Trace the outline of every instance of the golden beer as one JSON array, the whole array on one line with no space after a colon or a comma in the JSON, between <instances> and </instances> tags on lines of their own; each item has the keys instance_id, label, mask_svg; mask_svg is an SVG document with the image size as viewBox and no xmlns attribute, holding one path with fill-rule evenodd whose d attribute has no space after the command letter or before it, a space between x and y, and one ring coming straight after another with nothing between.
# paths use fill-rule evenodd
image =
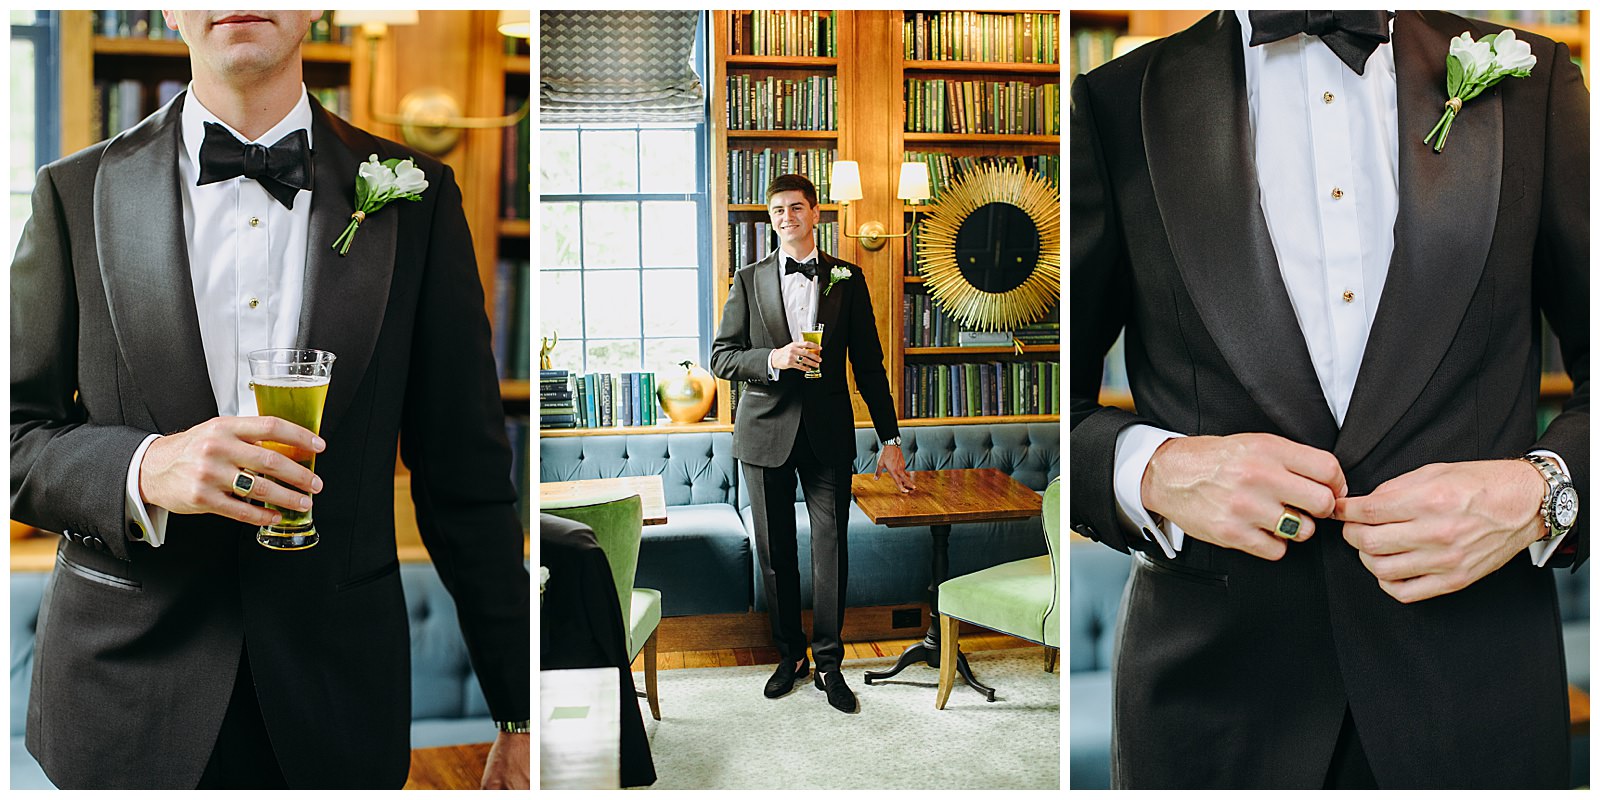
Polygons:
<instances>
[{"instance_id":1,"label":"golden beer","mask_svg":"<svg viewBox=\"0 0 1600 800\"><path fill-rule=\"evenodd\" d=\"M806 330L802 331L802 337L805 342L816 344L820 348L824 332L822 323L817 323L814 330ZM818 367L807 371L804 376L809 379L816 379L821 377L820 362Z\"/></svg>"},{"instance_id":2,"label":"golden beer","mask_svg":"<svg viewBox=\"0 0 1600 800\"><path fill-rule=\"evenodd\" d=\"M333 355L319 351L297 350L270 350L251 353L252 386L260 415L278 417L318 434L328 390ZM259 528L257 542L272 549L297 550L315 545L319 541L311 510L290 509L267 503L266 507L281 514L280 523ZM289 458L309 470L315 470L315 453L277 442L267 441L259 444Z\"/></svg>"}]
</instances>

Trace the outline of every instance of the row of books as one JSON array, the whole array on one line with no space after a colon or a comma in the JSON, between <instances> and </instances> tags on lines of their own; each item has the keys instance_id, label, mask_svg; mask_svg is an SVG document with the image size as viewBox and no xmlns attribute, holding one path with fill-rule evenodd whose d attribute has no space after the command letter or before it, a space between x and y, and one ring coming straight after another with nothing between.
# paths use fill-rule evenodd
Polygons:
<instances>
[{"instance_id":1,"label":"row of books","mask_svg":"<svg viewBox=\"0 0 1600 800\"><path fill-rule=\"evenodd\" d=\"M1111 28L1085 28L1074 30L1069 55L1069 64L1070 74L1074 76L1086 73L1112 59L1115 40L1124 32Z\"/></svg>"},{"instance_id":2,"label":"row of books","mask_svg":"<svg viewBox=\"0 0 1600 800\"><path fill-rule=\"evenodd\" d=\"M519 515L526 530L530 520L532 511L531 496L531 449L532 439L530 419L526 416L508 416L506 423L507 434L512 454L512 477L517 489Z\"/></svg>"},{"instance_id":3,"label":"row of books","mask_svg":"<svg viewBox=\"0 0 1600 800\"><path fill-rule=\"evenodd\" d=\"M832 76L815 75L797 79L784 79L771 76L759 77L743 74L728 76L727 116L729 130L796 130L831 131L837 128L837 106L836 79Z\"/></svg>"},{"instance_id":4,"label":"row of books","mask_svg":"<svg viewBox=\"0 0 1600 800\"><path fill-rule=\"evenodd\" d=\"M177 80L145 81L130 78L121 80L97 80L94 84L94 102L91 108L90 130L96 131L99 139L106 139L132 127L163 106L187 87L186 82ZM350 108L350 94L348 86L307 88L328 111L348 119Z\"/></svg>"},{"instance_id":5,"label":"row of books","mask_svg":"<svg viewBox=\"0 0 1600 800\"><path fill-rule=\"evenodd\" d=\"M729 278L741 267L765 258L780 246L768 221L735 221L730 224L729 239L730 243ZM817 225L814 230L817 247L823 252L834 254L839 253L839 234L837 222L824 222Z\"/></svg>"},{"instance_id":6,"label":"row of books","mask_svg":"<svg viewBox=\"0 0 1600 800\"><path fill-rule=\"evenodd\" d=\"M1046 319L1015 328L1010 334L1016 342L1025 345L1060 345L1060 331L1059 314L1057 309L1046 315Z\"/></svg>"},{"instance_id":7,"label":"row of books","mask_svg":"<svg viewBox=\"0 0 1600 800\"><path fill-rule=\"evenodd\" d=\"M960 346L961 326L929 294L907 291L903 296L903 345L907 347L951 347Z\"/></svg>"},{"instance_id":8,"label":"row of books","mask_svg":"<svg viewBox=\"0 0 1600 800\"><path fill-rule=\"evenodd\" d=\"M837 57L836 18L831 13L820 11L762 11L730 11L731 55L760 55L814 57Z\"/></svg>"},{"instance_id":9,"label":"row of books","mask_svg":"<svg viewBox=\"0 0 1600 800\"><path fill-rule=\"evenodd\" d=\"M516 126L505 129L502 134L503 144L501 180L502 217L506 219L530 220L531 194L530 167L532 110ZM527 97L510 94L505 99L506 114L516 113L527 101Z\"/></svg>"},{"instance_id":10,"label":"row of books","mask_svg":"<svg viewBox=\"0 0 1600 800\"><path fill-rule=\"evenodd\" d=\"M1466 17L1522 25L1577 25L1582 23L1581 12L1577 10L1552 10L1517 9L1513 10L1480 10L1451 12Z\"/></svg>"},{"instance_id":11,"label":"row of books","mask_svg":"<svg viewBox=\"0 0 1600 800\"><path fill-rule=\"evenodd\" d=\"M760 150L730 148L728 152L728 202L732 204L762 204L766 203L765 190L769 183L779 175L797 173L810 177L817 188L819 203L828 202L831 187L829 183L832 165L837 154L833 148L788 149L768 147Z\"/></svg>"},{"instance_id":12,"label":"row of books","mask_svg":"<svg viewBox=\"0 0 1600 800\"><path fill-rule=\"evenodd\" d=\"M1061 161L1059 153L1027 156L959 156L942 152L906 151L904 157L906 161L919 161L928 165L931 198L937 199L945 188L966 172L984 164L1015 163L1024 170L1039 175L1059 187Z\"/></svg>"},{"instance_id":13,"label":"row of books","mask_svg":"<svg viewBox=\"0 0 1600 800\"><path fill-rule=\"evenodd\" d=\"M157 40L182 40L179 31L167 28L161 11L132 10L93 11L93 31L99 36L115 38L133 38ZM352 40L351 28L332 25L332 11L325 11L321 17L311 25L304 42L329 42L349 44Z\"/></svg>"},{"instance_id":14,"label":"row of books","mask_svg":"<svg viewBox=\"0 0 1600 800\"><path fill-rule=\"evenodd\" d=\"M503 257L498 261L494 291L492 343L498 374L501 379L528 380L530 375L531 351L530 327L531 315L531 261L525 254L520 257Z\"/></svg>"},{"instance_id":15,"label":"row of books","mask_svg":"<svg viewBox=\"0 0 1600 800\"><path fill-rule=\"evenodd\" d=\"M906 12L903 25L904 58L908 60L942 60L988 62L1059 63L1059 15L1050 13L987 13L964 11L925 12Z\"/></svg>"},{"instance_id":16,"label":"row of books","mask_svg":"<svg viewBox=\"0 0 1600 800\"><path fill-rule=\"evenodd\" d=\"M1014 361L958 364L911 364L905 368L902 398L902 417L910 419L1045 414L1060 414L1060 364L1054 361Z\"/></svg>"},{"instance_id":17,"label":"row of books","mask_svg":"<svg viewBox=\"0 0 1600 800\"><path fill-rule=\"evenodd\" d=\"M565 370L541 370L540 387L541 428L574 428L627 427L655 425L660 419L660 409L656 399L656 375L649 372L571 374ZM564 393L557 386L567 386Z\"/></svg>"},{"instance_id":18,"label":"row of books","mask_svg":"<svg viewBox=\"0 0 1600 800\"><path fill-rule=\"evenodd\" d=\"M943 79L907 79L905 83L904 106L906 131L975 134L1030 134L1059 135L1060 85L1054 83L1035 85L1021 81L958 81Z\"/></svg>"}]
</instances>

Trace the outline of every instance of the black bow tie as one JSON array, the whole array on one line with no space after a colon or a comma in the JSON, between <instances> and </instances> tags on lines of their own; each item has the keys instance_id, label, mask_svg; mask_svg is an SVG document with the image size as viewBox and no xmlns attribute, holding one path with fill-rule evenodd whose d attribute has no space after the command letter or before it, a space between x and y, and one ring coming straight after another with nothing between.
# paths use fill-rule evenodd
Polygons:
<instances>
[{"instance_id":1,"label":"black bow tie","mask_svg":"<svg viewBox=\"0 0 1600 800\"><path fill-rule=\"evenodd\" d=\"M1301 33L1319 36L1327 47L1358 75L1363 75L1365 64L1378 45L1390 41L1389 25L1394 13L1387 11L1250 11L1249 16L1252 26L1251 47L1280 40Z\"/></svg>"},{"instance_id":2,"label":"black bow tie","mask_svg":"<svg viewBox=\"0 0 1600 800\"><path fill-rule=\"evenodd\" d=\"M815 261L797 262L791 258L785 257L785 274L802 273L809 278L814 280L817 276L817 267Z\"/></svg>"},{"instance_id":3,"label":"black bow tie","mask_svg":"<svg viewBox=\"0 0 1600 800\"><path fill-rule=\"evenodd\" d=\"M286 208L292 209L297 190L311 189L313 170L307 134L304 129L295 131L269 147L241 142L221 125L206 121L204 138L200 151L200 175L197 185L204 185L241 176L255 180Z\"/></svg>"}]
</instances>

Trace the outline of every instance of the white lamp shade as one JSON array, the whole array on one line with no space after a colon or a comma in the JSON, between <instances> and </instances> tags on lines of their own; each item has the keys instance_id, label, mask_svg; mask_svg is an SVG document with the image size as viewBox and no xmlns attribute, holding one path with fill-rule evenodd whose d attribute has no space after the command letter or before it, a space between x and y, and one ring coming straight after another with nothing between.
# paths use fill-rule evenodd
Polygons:
<instances>
[{"instance_id":1,"label":"white lamp shade","mask_svg":"<svg viewBox=\"0 0 1600 800\"><path fill-rule=\"evenodd\" d=\"M858 163L853 161L834 161L830 176L830 196L834 201L843 203L859 200L863 197Z\"/></svg>"},{"instance_id":2,"label":"white lamp shade","mask_svg":"<svg viewBox=\"0 0 1600 800\"><path fill-rule=\"evenodd\" d=\"M904 162L901 166L898 191L897 195L899 199L917 202L928 200L930 196L929 171L926 162Z\"/></svg>"},{"instance_id":3,"label":"white lamp shade","mask_svg":"<svg viewBox=\"0 0 1600 800\"><path fill-rule=\"evenodd\" d=\"M418 23L418 12L414 10L410 11L380 10L357 10L353 11L334 11L333 25L344 26L353 26L374 23L379 23L393 25L414 25Z\"/></svg>"},{"instance_id":4,"label":"white lamp shade","mask_svg":"<svg viewBox=\"0 0 1600 800\"><path fill-rule=\"evenodd\" d=\"M530 12L526 9L519 10L503 10L498 14L497 29L502 35L510 37L531 38L531 29Z\"/></svg>"}]
</instances>

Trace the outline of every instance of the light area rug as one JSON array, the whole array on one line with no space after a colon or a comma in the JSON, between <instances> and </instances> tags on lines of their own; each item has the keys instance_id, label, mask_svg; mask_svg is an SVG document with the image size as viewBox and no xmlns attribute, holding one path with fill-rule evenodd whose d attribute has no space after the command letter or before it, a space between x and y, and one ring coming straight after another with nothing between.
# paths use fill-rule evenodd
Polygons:
<instances>
[{"instance_id":1,"label":"light area rug","mask_svg":"<svg viewBox=\"0 0 1600 800\"><path fill-rule=\"evenodd\" d=\"M658 778L655 789L1060 789L1061 671L1045 672L1042 648L970 652L967 657L977 680L997 690L994 704L959 680L943 711L934 709L938 671L924 665L912 665L889 681L865 685L863 672L888 670L896 659L847 660L842 669L860 704L859 713L845 714L832 708L808 677L783 698L767 699L761 692L775 665L663 670L657 674L662 721L653 720L643 698L640 702ZM643 687L643 675L635 674L636 685Z\"/></svg>"}]
</instances>

